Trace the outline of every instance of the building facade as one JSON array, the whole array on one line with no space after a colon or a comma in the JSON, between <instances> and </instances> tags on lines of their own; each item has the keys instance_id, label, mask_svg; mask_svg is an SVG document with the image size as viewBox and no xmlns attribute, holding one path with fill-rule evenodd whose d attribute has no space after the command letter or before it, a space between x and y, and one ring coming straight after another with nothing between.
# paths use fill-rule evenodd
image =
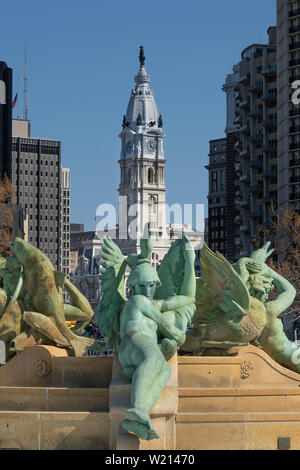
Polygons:
<instances>
[{"instance_id":1,"label":"building facade","mask_svg":"<svg viewBox=\"0 0 300 470\"><path fill-rule=\"evenodd\" d=\"M66 176L70 170L62 170L61 163L61 142L56 140L37 139L30 136L30 122L22 120L13 120L12 159L12 180L16 194L17 203L25 210L28 222L28 230L27 237L29 242L38 248L48 256L57 270L62 271L68 274L69 268L69 240L67 240L69 227L69 207L70 187L63 188L63 180L67 185L70 179Z\"/></svg>"},{"instance_id":2,"label":"building facade","mask_svg":"<svg viewBox=\"0 0 300 470\"><path fill-rule=\"evenodd\" d=\"M125 254L138 252L141 238L146 228L153 239L153 260L155 265L159 264L170 246L169 240L166 230L166 189L164 175L166 159L164 154L163 141L165 136L162 130L163 124L161 116L158 112L154 94L149 85L150 79L145 68L144 48L140 47L140 68L135 80L136 86L131 92L126 114L123 119L122 130L119 136L121 140L121 151L119 163L120 167L119 207L118 243Z\"/></svg>"},{"instance_id":3,"label":"building facade","mask_svg":"<svg viewBox=\"0 0 300 470\"><path fill-rule=\"evenodd\" d=\"M70 168L61 168L61 208L60 215L61 219L60 224L61 232L60 255L60 261L61 271L67 275L71 272L71 268L70 263L71 263L70 250Z\"/></svg>"},{"instance_id":4,"label":"building facade","mask_svg":"<svg viewBox=\"0 0 300 470\"><path fill-rule=\"evenodd\" d=\"M7 66L5 62L0 62L0 180L6 175L11 179L12 171L11 159L12 145L12 69Z\"/></svg>"},{"instance_id":5,"label":"building facade","mask_svg":"<svg viewBox=\"0 0 300 470\"><path fill-rule=\"evenodd\" d=\"M300 211L300 102L299 97L300 79L300 0L277 0L277 76L278 90L277 94L278 104L278 125L277 129L278 137L278 204L279 208L289 209L293 205L298 212Z\"/></svg>"},{"instance_id":6,"label":"building facade","mask_svg":"<svg viewBox=\"0 0 300 470\"><path fill-rule=\"evenodd\" d=\"M240 75L240 69L239 64L233 67L233 72L227 75L225 83L221 89L226 93L226 127L225 131L226 135L226 237L227 241L226 258L232 262L238 258L239 254L240 238L239 201L236 197L236 193L239 187L239 180L237 170L239 160L236 148L236 143L239 137L239 127L236 123L236 115L238 107L240 103L238 99L238 94Z\"/></svg>"},{"instance_id":7,"label":"building facade","mask_svg":"<svg viewBox=\"0 0 300 470\"><path fill-rule=\"evenodd\" d=\"M226 138L209 141L210 150L209 155L209 165L206 166L209 172L209 185L208 208L208 246L214 251L218 251L226 257L227 257L227 240L226 217L227 210L226 187L226 152L227 142Z\"/></svg>"},{"instance_id":8,"label":"building facade","mask_svg":"<svg viewBox=\"0 0 300 470\"><path fill-rule=\"evenodd\" d=\"M269 44L253 44L242 51L240 66L240 84L236 94L239 103L236 122L239 126L239 138L235 145L238 156L237 169L239 173L240 186L237 194L240 210L239 218L240 230L240 256L248 256L255 246L260 229L270 226L270 200L277 206L277 91L276 68L276 27L268 28Z\"/></svg>"}]
</instances>

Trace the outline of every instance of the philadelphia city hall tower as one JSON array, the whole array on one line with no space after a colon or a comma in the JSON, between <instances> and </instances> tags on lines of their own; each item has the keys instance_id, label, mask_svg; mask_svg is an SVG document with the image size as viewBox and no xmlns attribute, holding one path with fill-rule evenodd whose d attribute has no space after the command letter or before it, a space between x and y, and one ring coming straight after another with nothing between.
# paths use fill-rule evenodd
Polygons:
<instances>
[{"instance_id":1,"label":"philadelphia city hall tower","mask_svg":"<svg viewBox=\"0 0 300 470\"><path fill-rule=\"evenodd\" d=\"M153 241L153 257L152 261L154 265L159 264L170 246L169 236L166 231L166 188L164 178L165 161L163 143L165 136L162 130L163 124L162 118L158 111L153 92L149 86L150 78L146 73L144 50L141 45L139 58L140 62L140 68L135 80L136 86L131 92L126 114L123 118L122 130L119 136L121 141L119 199L119 238L117 242L122 251L127 254L139 251L140 240L145 232L150 234Z\"/></svg>"}]
</instances>

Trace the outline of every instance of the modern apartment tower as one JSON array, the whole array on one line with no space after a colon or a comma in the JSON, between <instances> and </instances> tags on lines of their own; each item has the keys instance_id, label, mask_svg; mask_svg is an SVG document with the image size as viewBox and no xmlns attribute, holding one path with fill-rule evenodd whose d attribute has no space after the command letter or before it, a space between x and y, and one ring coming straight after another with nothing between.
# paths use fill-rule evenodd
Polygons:
<instances>
[{"instance_id":1,"label":"modern apartment tower","mask_svg":"<svg viewBox=\"0 0 300 470\"><path fill-rule=\"evenodd\" d=\"M237 98L240 102L237 112L236 124L239 124L239 138L235 145L238 152L238 169L240 177L240 185L237 195L240 202L240 256L249 256L255 245L260 228L268 227L270 223L270 201L273 200L275 205L277 204L277 111L276 50L276 27L268 28L269 44L252 44L242 52L240 66L240 84L237 91Z\"/></svg>"},{"instance_id":2,"label":"modern apartment tower","mask_svg":"<svg viewBox=\"0 0 300 470\"><path fill-rule=\"evenodd\" d=\"M218 251L226 257L227 257L227 235L226 218L227 210L226 187L226 152L227 142L226 138L209 141L210 148L209 157L209 165L206 166L209 172L209 185L208 208L208 246L214 251Z\"/></svg>"},{"instance_id":3,"label":"modern apartment tower","mask_svg":"<svg viewBox=\"0 0 300 470\"><path fill-rule=\"evenodd\" d=\"M7 66L5 62L0 62L0 179L7 175L11 180L11 174L12 168L11 163L12 141L12 69Z\"/></svg>"},{"instance_id":4,"label":"modern apartment tower","mask_svg":"<svg viewBox=\"0 0 300 470\"><path fill-rule=\"evenodd\" d=\"M235 261L239 255L240 240L239 219L239 202L236 197L236 192L239 186L237 171L237 167L239 160L236 148L236 143L239 137L239 127L236 123L236 115L237 109L240 103L238 99L239 91L240 69L238 64L233 67L232 73L227 75L225 83L221 89L226 93L226 127L225 131L226 135L226 238L227 242L226 257L231 262Z\"/></svg>"},{"instance_id":5,"label":"modern apartment tower","mask_svg":"<svg viewBox=\"0 0 300 470\"><path fill-rule=\"evenodd\" d=\"M61 168L61 142L57 140L51 140L31 138L30 133L30 122L25 120L13 120L12 159L12 181L15 187L17 202L26 211L28 220L28 241L45 253L51 260L57 270L66 272L69 268L67 261L62 261L68 259L69 240L65 239L68 233L69 219L68 209L69 193L67 171ZM65 172L64 180L67 187L63 187L62 181L64 170Z\"/></svg>"},{"instance_id":6,"label":"modern apartment tower","mask_svg":"<svg viewBox=\"0 0 300 470\"><path fill-rule=\"evenodd\" d=\"M277 0L277 73L278 125L277 129L278 139L278 204L279 208L289 208L293 205L298 212L300 211L300 103L299 99L300 77L300 0ZM295 99L291 96L295 93Z\"/></svg>"}]
</instances>

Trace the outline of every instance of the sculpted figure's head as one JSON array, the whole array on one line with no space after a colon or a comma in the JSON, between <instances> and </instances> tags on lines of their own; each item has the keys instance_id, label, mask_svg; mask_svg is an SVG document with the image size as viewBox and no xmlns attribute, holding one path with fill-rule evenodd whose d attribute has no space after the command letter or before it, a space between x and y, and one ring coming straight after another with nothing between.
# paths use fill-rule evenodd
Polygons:
<instances>
[{"instance_id":1,"label":"sculpted figure's head","mask_svg":"<svg viewBox=\"0 0 300 470\"><path fill-rule=\"evenodd\" d=\"M141 242L141 252L139 256L134 254L127 257L127 263L131 268L131 272L129 276L127 281L127 285L131 290L133 295L143 295L149 299L153 299L155 292L157 288L161 283L156 270L151 264L150 260L152 249L152 239L143 239Z\"/></svg>"},{"instance_id":2,"label":"sculpted figure's head","mask_svg":"<svg viewBox=\"0 0 300 470\"><path fill-rule=\"evenodd\" d=\"M18 237L16 237L14 241L9 243L11 249L18 261L22 264L24 263L29 252L30 246L30 244Z\"/></svg>"},{"instance_id":3,"label":"sculpted figure's head","mask_svg":"<svg viewBox=\"0 0 300 470\"><path fill-rule=\"evenodd\" d=\"M247 282L247 286L249 290L250 295L261 301L263 303L267 302L270 292L275 288L270 277L263 273L258 273L256 274L251 274Z\"/></svg>"},{"instance_id":4,"label":"sculpted figure's head","mask_svg":"<svg viewBox=\"0 0 300 470\"><path fill-rule=\"evenodd\" d=\"M0 276L2 279L3 287L6 292L12 296L15 290L21 274L22 270L22 266L19 262L15 256L8 256L6 257L0 258Z\"/></svg>"},{"instance_id":5,"label":"sculpted figure's head","mask_svg":"<svg viewBox=\"0 0 300 470\"><path fill-rule=\"evenodd\" d=\"M266 261L274 251L274 249L272 249L268 250L271 244L271 242L267 242L263 247L259 249L252 252L251 257L255 262L262 264L266 262Z\"/></svg>"}]
</instances>

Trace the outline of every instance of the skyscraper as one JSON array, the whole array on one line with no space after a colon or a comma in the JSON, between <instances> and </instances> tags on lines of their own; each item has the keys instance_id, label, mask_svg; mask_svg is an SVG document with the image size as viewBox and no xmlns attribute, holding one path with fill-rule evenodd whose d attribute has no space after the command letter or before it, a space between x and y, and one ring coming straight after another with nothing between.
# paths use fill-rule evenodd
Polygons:
<instances>
[{"instance_id":1,"label":"skyscraper","mask_svg":"<svg viewBox=\"0 0 300 470\"><path fill-rule=\"evenodd\" d=\"M12 69L7 66L5 62L0 62L0 179L4 177L5 173L11 180L11 173L12 169L11 164L12 138Z\"/></svg>"},{"instance_id":2,"label":"skyscraper","mask_svg":"<svg viewBox=\"0 0 300 470\"><path fill-rule=\"evenodd\" d=\"M226 134L226 216L225 220L226 230L226 258L232 262L238 257L240 241L239 220L239 211L240 209L239 202L236 198L236 194L239 184L237 180L237 167L238 163L237 151L235 146L239 136L239 126L235 123L236 119L236 114L239 103L238 97L239 91L240 69L238 64L233 67L233 72L227 75L225 83L221 89L226 93L226 126L225 130Z\"/></svg>"},{"instance_id":3,"label":"skyscraper","mask_svg":"<svg viewBox=\"0 0 300 470\"><path fill-rule=\"evenodd\" d=\"M276 99L277 95L276 78L276 27L268 28L269 44L253 44L249 46L242 52L240 66L240 83L237 95L240 103L238 108L236 121L239 125L239 138L235 145L238 155L238 168L240 179L240 186L237 196L240 201L240 256L248 256L255 246L255 241L260 230L270 225L270 200L277 204L277 135L276 131L277 119Z\"/></svg>"},{"instance_id":4,"label":"skyscraper","mask_svg":"<svg viewBox=\"0 0 300 470\"><path fill-rule=\"evenodd\" d=\"M65 260L69 257L69 243L67 239L69 232L69 183L68 170L61 170L61 141L33 138L30 134L30 122L25 120L13 120L12 181L15 187L17 202L26 211L28 220L28 241L45 253L57 269L69 273L69 262ZM62 186L64 180L66 187Z\"/></svg>"},{"instance_id":5,"label":"skyscraper","mask_svg":"<svg viewBox=\"0 0 300 470\"><path fill-rule=\"evenodd\" d=\"M226 224L227 205L226 192L227 194L226 177L226 146L227 142L225 136L224 138L212 140L209 144L210 148L209 157L209 165L206 166L209 172L209 185L208 208L208 246L214 251L219 251L223 256L227 257L227 230L228 228Z\"/></svg>"},{"instance_id":6,"label":"skyscraper","mask_svg":"<svg viewBox=\"0 0 300 470\"><path fill-rule=\"evenodd\" d=\"M278 117L278 125L277 129L278 137L278 204L279 208L289 208L293 205L299 213L300 209L300 104L296 95L296 100L292 100L293 93L299 91L300 69L300 0L277 0L277 76L278 88L277 97L278 105L277 109Z\"/></svg>"}]
</instances>

